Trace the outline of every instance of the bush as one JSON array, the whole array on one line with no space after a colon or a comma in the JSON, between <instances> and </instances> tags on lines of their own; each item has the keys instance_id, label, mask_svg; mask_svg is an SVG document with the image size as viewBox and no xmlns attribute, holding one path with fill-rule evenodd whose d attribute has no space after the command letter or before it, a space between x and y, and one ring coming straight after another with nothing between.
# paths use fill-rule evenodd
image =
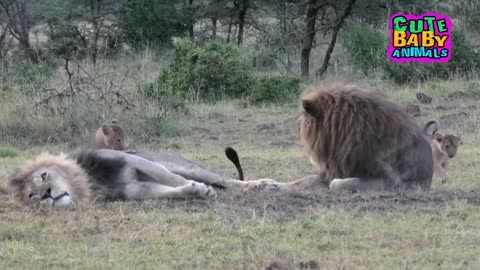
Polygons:
<instances>
[{"instance_id":1,"label":"bush","mask_svg":"<svg viewBox=\"0 0 480 270\"><path fill-rule=\"evenodd\" d=\"M14 147L6 146L0 146L0 158L12 158L18 156L18 151Z\"/></svg>"},{"instance_id":2,"label":"bush","mask_svg":"<svg viewBox=\"0 0 480 270\"><path fill-rule=\"evenodd\" d=\"M389 61L386 54L388 47L389 38L387 34L371 27L359 26L349 24L342 30L343 34L343 45L350 57L352 64L366 74L377 68L382 68L386 59Z\"/></svg>"},{"instance_id":3,"label":"bush","mask_svg":"<svg viewBox=\"0 0 480 270\"><path fill-rule=\"evenodd\" d=\"M143 45L147 43L156 44L168 44L173 36L182 34L187 31L189 26L193 24L193 12L190 8L184 7L178 8L175 1L137 0L126 0L123 5L122 14L120 19L122 28L127 38L132 44Z\"/></svg>"},{"instance_id":4,"label":"bush","mask_svg":"<svg viewBox=\"0 0 480 270\"><path fill-rule=\"evenodd\" d=\"M468 75L470 71L480 69L480 54L475 52L471 47L465 36L460 30L452 30L452 55L449 61L445 63L425 63L415 62L395 63L389 60L386 54L389 41L388 32L375 29L364 25L358 26L348 25L345 29L343 37L344 42L344 46L348 53L351 61L354 66L366 74L380 70L384 72L386 79L390 79L397 83L401 84L413 81L424 81L433 78L449 79L452 74Z\"/></svg>"},{"instance_id":5,"label":"bush","mask_svg":"<svg viewBox=\"0 0 480 270\"><path fill-rule=\"evenodd\" d=\"M217 42L210 42L202 46L196 46L188 41L181 41L176 46L174 60L162 73L154 83L144 88L143 93L148 97L156 99L162 99L166 97L178 103L184 102L186 100L216 101L224 97L234 98L248 95L253 83L253 79L251 73L251 67L241 57L237 47L229 44L225 44Z\"/></svg>"},{"instance_id":6,"label":"bush","mask_svg":"<svg viewBox=\"0 0 480 270\"><path fill-rule=\"evenodd\" d=\"M296 100L300 91L300 84L301 80L296 77L277 76L269 77L264 76L262 77L258 77L256 80L250 96L250 100L254 103L282 103L291 101Z\"/></svg>"}]
</instances>

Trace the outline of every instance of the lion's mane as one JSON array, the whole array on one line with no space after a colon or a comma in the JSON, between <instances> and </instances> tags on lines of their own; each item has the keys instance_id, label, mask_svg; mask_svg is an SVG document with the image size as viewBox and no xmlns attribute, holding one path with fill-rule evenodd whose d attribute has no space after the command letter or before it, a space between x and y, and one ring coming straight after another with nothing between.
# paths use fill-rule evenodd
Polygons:
<instances>
[{"instance_id":1,"label":"lion's mane","mask_svg":"<svg viewBox=\"0 0 480 270\"><path fill-rule=\"evenodd\" d=\"M320 167L321 173L325 176L326 184L336 178L362 177L367 179L378 178L404 181L422 181L431 182L428 166L432 166L428 160L428 156L431 160L431 151L427 157L426 170L425 176L421 171L416 169L415 161L424 158L423 153L428 152L430 148L427 141L423 138L421 130L403 108L378 93L350 84L336 83L328 85L317 86L306 92L301 101L303 110L298 121L301 140L309 157ZM414 147L420 147L421 151L416 151Z\"/></svg>"}]
</instances>

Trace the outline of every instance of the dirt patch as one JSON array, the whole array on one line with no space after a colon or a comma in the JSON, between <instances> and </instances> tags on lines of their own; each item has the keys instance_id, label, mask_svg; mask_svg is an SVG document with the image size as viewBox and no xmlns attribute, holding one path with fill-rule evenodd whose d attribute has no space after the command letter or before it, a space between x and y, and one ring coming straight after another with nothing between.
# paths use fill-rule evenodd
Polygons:
<instances>
[{"instance_id":1,"label":"dirt patch","mask_svg":"<svg viewBox=\"0 0 480 270\"><path fill-rule=\"evenodd\" d=\"M284 258L280 259L281 260L271 262L266 268L265 266L265 270L288 270L295 269L301 270L316 269L320 269L320 266L318 262L314 260L302 261L295 265L293 259L282 259Z\"/></svg>"},{"instance_id":2,"label":"dirt patch","mask_svg":"<svg viewBox=\"0 0 480 270\"><path fill-rule=\"evenodd\" d=\"M218 120L225 121L226 117L224 114L217 112L211 112L213 113L209 113L207 116L208 119L213 119Z\"/></svg>"},{"instance_id":3,"label":"dirt patch","mask_svg":"<svg viewBox=\"0 0 480 270\"><path fill-rule=\"evenodd\" d=\"M271 142L270 145L273 146L279 147L282 148L286 148L290 147L294 145L294 142L290 141L274 141L276 142Z\"/></svg>"},{"instance_id":4,"label":"dirt patch","mask_svg":"<svg viewBox=\"0 0 480 270\"><path fill-rule=\"evenodd\" d=\"M465 112L461 112L457 113L454 113L440 116L440 125L444 128L446 128L456 124L464 124L469 115Z\"/></svg>"},{"instance_id":5,"label":"dirt patch","mask_svg":"<svg viewBox=\"0 0 480 270\"><path fill-rule=\"evenodd\" d=\"M389 192L346 194L334 194L323 191L316 193L290 193L261 191L257 192L242 192L230 193L218 191L219 198L215 201L210 201L198 199L174 200L165 200L142 202L124 202L123 205L126 209L131 207L140 208L145 211L161 208L189 212L198 212L213 211L227 219L235 219L239 217L246 219L254 217L264 217L279 221L286 221L295 219L297 215L321 209L345 209L355 213L372 212L382 212L401 213L412 210L429 213L441 211L444 207L462 199L473 206L480 206L480 191L454 191L411 192L399 193ZM109 202L100 207L117 207Z\"/></svg>"},{"instance_id":6,"label":"dirt patch","mask_svg":"<svg viewBox=\"0 0 480 270\"><path fill-rule=\"evenodd\" d=\"M203 136L212 134L212 131L209 129L202 127L192 127L191 130L194 133L200 135L198 136Z\"/></svg>"}]
</instances>

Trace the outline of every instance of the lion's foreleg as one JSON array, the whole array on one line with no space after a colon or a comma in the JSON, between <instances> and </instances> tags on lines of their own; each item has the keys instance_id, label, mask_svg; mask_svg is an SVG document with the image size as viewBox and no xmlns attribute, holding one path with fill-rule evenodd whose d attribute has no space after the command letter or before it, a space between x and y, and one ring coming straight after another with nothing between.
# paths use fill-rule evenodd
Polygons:
<instances>
[{"instance_id":1,"label":"lion's foreleg","mask_svg":"<svg viewBox=\"0 0 480 270\"><path fill-rule=\"evenodd\" d=\"M299 179L286 183L286 185L282 186L281 189L286 190L296 191L300 191L310 189L315 187L320 186L325 183L325 179L323 175L319 174L314 174L316 175L309 175Z\"/></svg>"},{"instance_id":2,"label":"lion's foreleg","mask_svg":"<svg viewBox=\"0 0 480 270\"><path fill-rule=\"evenodd\" d=\"M332 180L329 185L330 190L335 191L347 191L354 192L368 190L374 190L378 191L385 190L386 188L383 180L368 179L354 178L344 178L342 179L338 178Z\"/></svg>"}]
</instances>

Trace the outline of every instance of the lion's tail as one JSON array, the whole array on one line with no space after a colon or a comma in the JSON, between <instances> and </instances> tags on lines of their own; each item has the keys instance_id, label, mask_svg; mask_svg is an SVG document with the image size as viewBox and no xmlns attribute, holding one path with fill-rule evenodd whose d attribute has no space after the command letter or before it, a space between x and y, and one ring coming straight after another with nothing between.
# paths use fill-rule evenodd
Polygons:
<instances>
[{"instance_id":1,"label":"lion's tail","mask_svg":"<svg viewBox=\"0 0 480 270\"><path fill-rule=\"evenodd\" d=\"M231 147L226 147L225 149L225 153L228 159L234 164L237 169L239 176L239 180L244 180L243 170L241 166L237 152Z\"/></svg>"}]
</instances>

